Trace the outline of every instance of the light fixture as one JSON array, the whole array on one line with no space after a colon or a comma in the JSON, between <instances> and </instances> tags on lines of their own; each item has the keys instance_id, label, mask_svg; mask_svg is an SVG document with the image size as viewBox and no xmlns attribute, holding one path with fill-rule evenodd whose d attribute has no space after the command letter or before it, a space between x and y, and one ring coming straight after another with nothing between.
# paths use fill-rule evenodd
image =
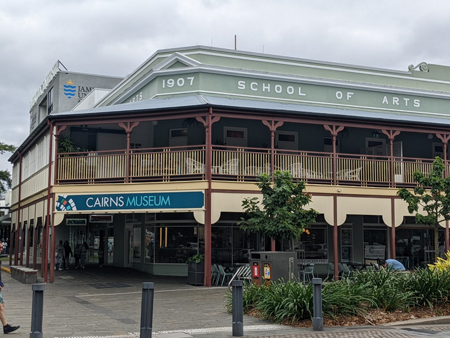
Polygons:
<instances>
[{"instance_id":1,"label":"light fixture","mask_svg":"<svg viewBox=\"0 0 450 338\"><path fill-rule=\"evenodd\" d=\"M432 135L431 133L427 135L427 137L429 140L433 139L433 133Z\"/></svg>"},{"instance_id":2,"label":"light fixture","mask_svg":"<svg viewBox=\"0 0 450 338\"><path fill-rule=\"evenodd\" d=\"M380 132L379 134L378 130L374 130L372 133L372 137L375 138L379 138L380 136Z\"/></svg>"}]
</instances>

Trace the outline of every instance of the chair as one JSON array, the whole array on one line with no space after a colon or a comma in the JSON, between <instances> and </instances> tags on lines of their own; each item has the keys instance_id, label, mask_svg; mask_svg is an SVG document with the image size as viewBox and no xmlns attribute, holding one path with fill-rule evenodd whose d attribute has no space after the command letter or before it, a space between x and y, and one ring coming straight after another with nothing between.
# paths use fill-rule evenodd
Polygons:
<instances>
[{"instance_id":1,"label":"chair","mask_svg":"<svg viewBox=\"0 0 450 338\"><path fill-rule=\"evenodd\" d=\"M211 274L212 272L211 279L211 283L215 285L218 285L219 280L220 276L220 273L218 268L216 264L212 264L211 269Z\"/></svg>"},{"instance_id":2,"label":"chair","mask_svg":"<svg viewBox=\"0 0 450 338\"><path fill-rule=\"evenodd\" d=\"M187 172L189 174L196 174L201 173L202 175L205 171L205 165L202 163L197 161L190 158L186 158L186 162Z\"/></svg>"},{"instance_id":3,"label":"chair","mask_svg":"<svg viewBox=\"0 0 450 338\"><path fill-rule=\"evenodd\" d=\"M222 175L223 174L235 175L239 174L238 165L239 167L239 159L231 159L223 164L220 171Z\"/></svg>"},{"instance_id":4,"label":"chair","mask_svg":"<svg viewBox=\"0 0 450 338\"><path fill-rule=\"evenodd\" d=\"M304 274L304 282L306 282L310 283L314 277L314 264L312 264L310 265L305 267Z\"/></svg>"},{"instance_id":5,"label":"chair","mask_svg":"<svg viewBox=\"0 0 450 338\"><path fill-rule=\"evenodd\" d=\"M230 279L233 275L234 274L230 272L226 272L223 266L219 264L217 265L219 272L219 278L220 280L221 277L221 281L219 280L221 287L222 286L224 285L225 281L229 276Z\"/></svg>"},{"instance_id":6,"label":"chair","mask_svg":"<svg viewBox=\"0 0 450 338\"><path fill-rule=\"evenodd\" d=\"M347 277L348 279L351 275L351 270L346 263L342 263L342 277Z\"/></svg>"},{"instance_id":7,"label":"chair","mask_svg":"<svg viewBox=\"0 0 450 338\"><path fill-rule=\"evenodd\" d=\"M352 170L344 169L337 172L337 179L341 180L358 181L360 180L360 173L362 169L362 167Z\"/></svg>"},{"instance_id":8,"label":"chair","mask_svg":"<svg viewBox=\"0 0 450 338\"><path fill-rule=\"evenodd\" d=\"M334 263L330 262L328 264L327 274L327 278L328 280L331 274L331 277L335 276L334 275Z\"/></svg>"},{"instance_id":9,"label":"chair","mask_svg":"<svg viewBox=\"0 0 450 338\"><path fill-rule=\"evenodd\" d=\"M288 170L294 178L299 178L303 177L303 169L301 163L292 163L294 164L290 165Z\"/></svg>"},{"instance_id":10,"label":"chair","mask_svg":"<svg viewBox=\"0 0 450 338\"><path fill-rule=\"evenodd\" d=\"M301 163L293 163L293 164L289 166L289 170L293 177L296 178L322 178L321 174L309 169L303 168Z\"/></svg>"}]
</instances>

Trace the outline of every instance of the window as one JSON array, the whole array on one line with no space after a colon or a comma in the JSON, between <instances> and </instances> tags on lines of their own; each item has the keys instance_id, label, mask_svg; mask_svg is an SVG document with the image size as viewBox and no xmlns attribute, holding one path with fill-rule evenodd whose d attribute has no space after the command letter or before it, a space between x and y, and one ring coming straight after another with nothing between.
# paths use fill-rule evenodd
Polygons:
<instances>
[{"instance_id":1,"label":"window","mask_svg":"<svg viewBox=\"0 0 450 338\"><path fill-rule=\"evenodd\" d=\"M434 157L438 156L443 159L444 157L444 148L442 144L443 143L433 142L432 145L433 158L436 158Z\"/></svg>"},{"instance_id":2,"label":"window","mask_svg":"<svg viewBox=\"0 0 450 338\"><path fill-rule=\"evenodd\" d=\"M224 142L226 145L240 147L247 147L247 128L228 127L224 127Z\"/></svg>"},{"instance_id":3,"label":"window","mask_svg":"<svg viewBox=\"0 0 450 338\"><path fill-rule=\"evenodd\" d=\"M294 248L297 252L300 263L324 263L328 262L327 249L327 232L326 228L319 228L311 226L301 235L300 240L294 243Z\"/></svg>"},{"instance_id":4,"label":"window","mask_svg":"<svg viewBox=\"0 0 450 338\"><path fill-rule=\"evenodd\" d=\"M341 261L344 262L351 262L353 259L353 246L352 229L350 228L341 228Z\"/></svg>"},{"instance_id":5,"label":"window","mask_svg":"<svg viewBox=\"0 0 450 338\"><path fill-rule=\"evenodd\" d=\"M277 131L276 134L276 144L280 150L281 149L298 150L298 133L296 132L282 131Z\"/></svg>"},{"instance_id":6,"label":"window","mask_svg":"<svg viewBox=\"0 0 450 338\"><path fill-rule=\"evenodd\" d=\"M49 115L53 110L53 88L51 88L48 93L47 100L47 115Z\"/></svg>"},{"instance_id":7,"label":"window","mask_svg":"<svg viewBox=\"0 0 450 338\"><path fill-rule=\"evenodd\" d=\"M188 129L186 128L183 128L179 129L170 129L169 132L169 146L183 146L188 145Z\"/></svg>"}]
</instances>

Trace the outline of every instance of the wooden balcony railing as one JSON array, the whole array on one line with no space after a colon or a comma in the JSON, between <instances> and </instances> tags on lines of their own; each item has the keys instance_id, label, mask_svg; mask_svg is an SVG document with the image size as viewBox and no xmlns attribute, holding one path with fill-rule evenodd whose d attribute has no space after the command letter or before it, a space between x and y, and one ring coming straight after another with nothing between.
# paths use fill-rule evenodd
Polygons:
<instances>
[{"instance_id":1,"label":"wooden balcony railing","mask_svg":"<svg viewBox=\"0 0 450 338\"><path fill-rule=\"evenodd\" d=\"M337 154L335 159L332 154L323 152L295 151L276 149L272 155L270 149L254 148L241 148L225 146L214 146L212 152L212 165L211 170L213 179L222 180L252 181L261 173L270 173L272 167L276 170L290 171L295 178L304 180L309 183L328 184L340 184L364 186L413 186L413 172L417 170L427 173L431 171L433 159L420 159L354 154ZM195 146L140 149L127 150L69 153L59 154L57 182L61 184L76 183L129 182L150 181L197 180L205 180L205 146ZM446 172L450 171L448 164Z\"/></svg>"}]
</instances>

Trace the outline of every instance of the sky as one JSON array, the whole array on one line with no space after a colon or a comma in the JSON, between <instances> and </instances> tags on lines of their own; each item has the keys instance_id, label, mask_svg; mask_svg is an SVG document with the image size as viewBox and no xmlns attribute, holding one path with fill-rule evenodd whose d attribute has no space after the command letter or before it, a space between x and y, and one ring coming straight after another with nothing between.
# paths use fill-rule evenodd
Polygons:
<instances>
[{"instance_id":1,"label":"sky","mask_svg":"<svg viewBox=\"0 0 450 338\"><path fill-rule=\"evenodd\" d=\"M16 0L0 2L0 111L1 131L0 142L19 146L29 134L29 119L30 101L54 64L59 59L69 71L125 77L159 49L201 45L234 49L236 36L238 50L373 67L407 71L408 65L423 62L450 66L450 2L446 0L419 1L415 0L314 0L59 0ZM7 160L11 154L0 155L0 169L11 170L11 165Z\"/></svg>"}]
</instances>

